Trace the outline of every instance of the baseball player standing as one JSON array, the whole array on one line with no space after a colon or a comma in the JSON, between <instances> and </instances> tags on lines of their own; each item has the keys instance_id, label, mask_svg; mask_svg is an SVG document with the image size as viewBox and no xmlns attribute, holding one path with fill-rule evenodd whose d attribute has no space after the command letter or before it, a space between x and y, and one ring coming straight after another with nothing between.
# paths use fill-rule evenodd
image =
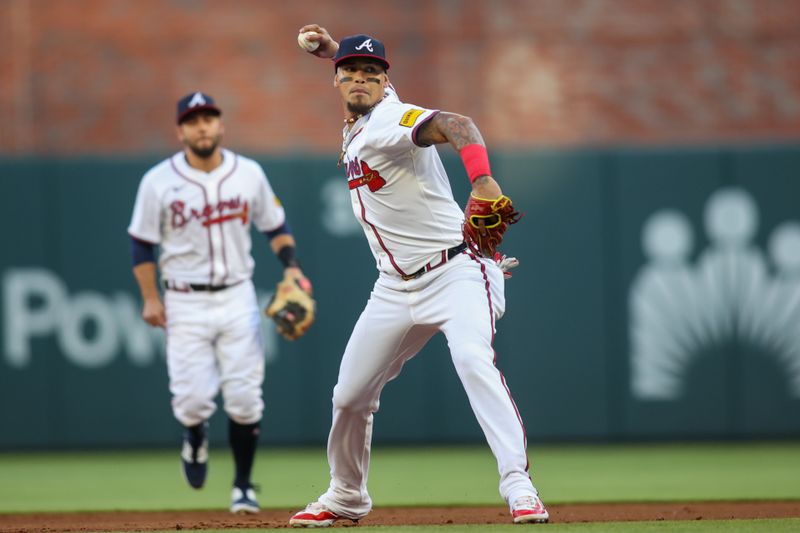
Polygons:
<instances>
[{"instance_id":1,"label":"baseball player standing","mask_svg":"<svg viewBox=\"0 0 800 533\"><path fill-rule=\"evenodd\" d=\"M253 270L250 231L251 223L269 237L271 247L285 267L284 275L310 289L295 257L295 241L286 220L285 212L258 163L219 146L225 132L220 109L209 95L196 91L177 101L177 136L185 148L149 170L141 180L128 232L132 243L133 271L143 298L142 317L149 325L166 328L167 364L174 417L185 427L181 459L186 480L191 487L201 489L206 479L208 460L207 422L216 409L215 398L221 389L225 411L229 419L229 440L236 468L230 510L236 513L254 513L260 511L250 479L263 409L262 390L264 362L259 310L251 277ZM163 303L157 287L154 247L161 249L158 261L164 295Z\"/></svg>"},{"instance_id":2,"label":"baseball player standing","mask_svg":"<svg viewBox=\"0 0 800 533\"><path fill-rule=\"evenodd\" d=\"M328 527L341 518L357 520L367 515L373 506L367 488L373 418L383 388L439 330L446 336L452 360L477 419L496 458L500 475L499 491L508 504L514 522L548 522L549 515L529 477L524 426L502 375L495 365L494 339L496 322L504 313L504 273L492 257L484 257L475 242L464 241L464 214L455 201L435 144L449 143L459 152L473 186L470 202L489 199L491 204L511 204L491 175L487 153L481 135L471 119L452 113L436 111L401 102L389 85L384 45L377 39L364 34L347 37L337 44L323 27L308 24L299 31L317 33L310 38L320 44L312 53L335 60L334 86L338 88L345 111L341 162L347 177L353 210L365 233L380 272L368 302L356 324L345 350L333 394L332 424L327 447L332 479L326 492L289 520L296 527Z\"/></svg>"}]
</instances>

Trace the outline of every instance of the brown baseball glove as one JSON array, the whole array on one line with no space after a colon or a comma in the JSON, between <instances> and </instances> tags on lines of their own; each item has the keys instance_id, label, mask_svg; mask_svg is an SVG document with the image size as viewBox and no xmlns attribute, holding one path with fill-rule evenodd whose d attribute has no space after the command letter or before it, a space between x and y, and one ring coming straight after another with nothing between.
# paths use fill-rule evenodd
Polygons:
<instances>
[{"instance_id":1,"label":"brown baseball glove","mask_svg":"<svg viewBox=\"0 0 800 533\"><path fill-rule=\"evenodd\" d=\"M494 258L497 250L509 225L517 222L522 216L513 208L512 201L507 196L503 195L493 199L484 199L471 194L465 210L465 220L463 226L463 232L465 240L473 250L488 258Z\"/></svg>"},{"instance_id":2,"label":"brown baseball glove","mask_svg":"<svg viewBox=\"0 0 800 533\"><path fill-rule=\"evenodd\" d=\"M311 283L305 278L299 279L288 277L278 283L274 294L265 310L265 314L275 322L277 331L288 340L295 340L299 338L308 330L315 318L316 301L311 297Z\"/></svg>"}]
</instances>

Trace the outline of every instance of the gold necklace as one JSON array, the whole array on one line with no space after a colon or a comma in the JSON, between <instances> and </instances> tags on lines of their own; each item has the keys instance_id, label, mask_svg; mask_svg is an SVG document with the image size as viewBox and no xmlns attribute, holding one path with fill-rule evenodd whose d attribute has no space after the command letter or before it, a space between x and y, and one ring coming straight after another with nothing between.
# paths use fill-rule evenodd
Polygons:
<instances>
[{"instance_id":1,"label":"gold necklace","mask_svg":"<svg viewBox=\"0 0 800 533\"><path fill-rule=\"evenodd\" d=\"M345 125L345 129L343 129L343 137L342 150L338 159L337 168L342 165L346 152L347 147L349 144L350 132L352 132L353 125L365 115L365 114L359 114L349 118L342 119ZM367 114L371 113L376 106L384 100L385 95L373 105L366 114Z\"/></svg>"},{"instance_id":2,"label":"gold necklace","mask_svg":"<svg viewBox=\"0 0 800 533\"><path fill-rule=\"evenodd\" d=\"M345 126L343 129L343 138L342 147L339 158L338 157L337 167L341 167L345 156L347 147L349 144L350 133L352 132L353 125L361 118L365 115L359 114L355 116L343 120Z\"/></svg>"}]
</instances>

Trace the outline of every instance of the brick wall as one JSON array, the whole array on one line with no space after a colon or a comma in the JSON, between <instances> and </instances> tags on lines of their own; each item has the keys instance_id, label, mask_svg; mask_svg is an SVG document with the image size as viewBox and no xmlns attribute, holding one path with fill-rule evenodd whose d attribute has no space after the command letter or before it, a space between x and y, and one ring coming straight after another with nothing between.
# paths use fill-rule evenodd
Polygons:
<instances>
[{"instance_id":1,"label":"brick wall","mask_svg":"<svg viewBox=\"0 0 800 533\"><path fill-rule=\"evenodd\" d=\"M340 133L341 111L330 63L300 52L295 40L297 29L306 22L320 22L338 36L365 31L385 41L393 66L389 74L405 101L467 114L476 120L490 147L533 148L544 146L627 144L674 144L800 140L800 2L795 0L488 0L327 1L318 3L263 0L0 0L0 154L78 154L163 152L177 147L172 122L174 102L185 92L201 89L213 94L224 108L228 145L253 154L297 151L336 152Z\"/></svg>"}]
</instances>

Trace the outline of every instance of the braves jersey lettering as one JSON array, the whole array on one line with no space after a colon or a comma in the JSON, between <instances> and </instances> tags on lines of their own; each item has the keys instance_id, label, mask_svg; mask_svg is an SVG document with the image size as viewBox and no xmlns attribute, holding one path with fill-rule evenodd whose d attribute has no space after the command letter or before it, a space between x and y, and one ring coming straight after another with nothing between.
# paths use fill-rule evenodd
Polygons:
<instances>
[{"instance_id":1,"label":"braves jersey lettering","mask_svg":"<svg viewBox=\"0 0 800 533\"><path fill-rule=\"evenodd\" d=\"M360 162L357 157L355 160L347 162L345 166L345 172L348 179L362 175L362 172Z\"/></svg>"},{"instance_id":2,"label":"braves jersey lettering","mask_svg":"<svg viewBox=\"0 0 800 533\"><path fill-rule=\"evenodd\" d=\"M187 208L186 203L180 200L174 200L170 205L171 215L171 224L173 228L180 228L184 226L192 220L196 220L201 221L203 227L208 227L209 225L222 223L231 220L241 220L242 225L248 223L249 206L247 201L243 201L238 196L230 200L223 200L214 205L205 204L201 209Z\"/></svg>"},{"instance_id":3,"label":"braves jersey lettering","mask_svg":"<svg viewBox=\"0 0 800 533\"><path fill-rule=\"evenodd\" d=\"M366 184L371 192L375 192L382 188L386 183L385 179L381 177L378 172L370 168L365 161L359 162L357 159L352 162L348 162L347 168L348 177L354 178L349 181L349 189L353 190Z\"/></svg>"}]
</instances>

